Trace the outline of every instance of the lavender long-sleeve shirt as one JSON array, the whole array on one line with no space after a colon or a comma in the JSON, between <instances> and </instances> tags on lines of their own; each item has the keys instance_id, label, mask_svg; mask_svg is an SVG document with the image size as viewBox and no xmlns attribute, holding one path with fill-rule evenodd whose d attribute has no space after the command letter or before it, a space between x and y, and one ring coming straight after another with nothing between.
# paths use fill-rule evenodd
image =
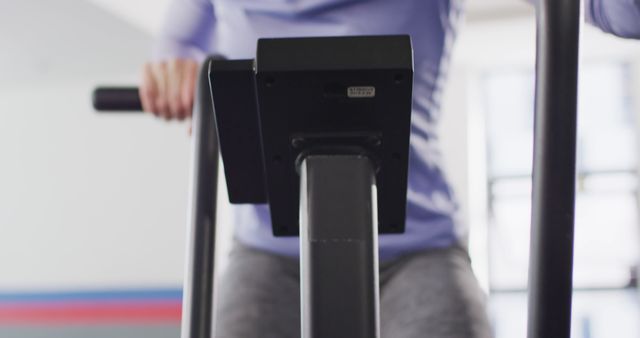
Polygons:
<instances>
[{"instance_id":1,"label":"lavender long-sleeve shirt","mask_svg":"<svg viewBox=\"0 0 640 338\"><path fill-rule=\"evenodd\" d=\"M458 204L442 170L436 128L438 123L441 93L464 0L173 0L160 38L156 46L156 56L160 58L180 57L202 59L210 53L222 54L229 58L254 58L257 38L267 37L358 35L385 34L410 34L413 40L415 69L411 131L406 233L399 235L381 235L379 242L381 259L387 259L405 253L427 248L445 247L466 241L467 227L457 219ZM240 241L254 247L286 255L296 255L298 251L298 238L277 238L272 235L268 207L264 205L234 206L237 221L236 238ZM640 0L586 0L587 19L604 31L625 37L640 38Z\"/></svg>"}]
</instances>

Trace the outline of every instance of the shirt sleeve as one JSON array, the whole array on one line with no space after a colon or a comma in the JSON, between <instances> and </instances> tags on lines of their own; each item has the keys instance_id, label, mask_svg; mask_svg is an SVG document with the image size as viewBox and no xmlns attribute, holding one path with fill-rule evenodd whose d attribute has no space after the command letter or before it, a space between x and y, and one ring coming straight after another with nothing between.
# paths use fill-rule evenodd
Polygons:
<instances>
[{"instance_id":1,"label":"shirt sleeve","mask_svg":"<svg viewBox=\"0 0 640 338\"><path fill-rule=\"evenodd\" d=\"M195 59L201 62L210 53L213 41L214 29L216 21L214 7L211 0L171 0L170 4L166 13L162 27L153 49L153 58L156 60L163 60L177 58Z\"/></svg>"},{"instance_id":2,"label":"shirt sleeve","mask_svg":"<svg viewBox=\"0 0 640 338\"><path fill-rule=\"evenodd\" d=\"M588 21L592 23L606 32L622 37L640 39L640 0L585 0L585 8Z\"/></svg>"},{"instance_id":3,"label":"shirt sleeve","mask_svg":"<svg viewBox=\"0 0 640 338\"><path fill-rule=\"evenodd\" d=\"M622 37L640 39L640 0L584 0L587 20L590 23L604 31ZM535 5L541 0L528 0L526 1Z\"/></svg>"}]
</instances>

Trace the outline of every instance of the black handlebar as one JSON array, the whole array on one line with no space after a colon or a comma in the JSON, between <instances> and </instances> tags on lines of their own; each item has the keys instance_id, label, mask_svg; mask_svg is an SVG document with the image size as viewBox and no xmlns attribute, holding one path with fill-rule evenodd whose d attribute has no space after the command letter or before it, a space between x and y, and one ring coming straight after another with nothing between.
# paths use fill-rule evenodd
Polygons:
<instances>
[{"instance_id":1,"label":"black handlebar","mask_svg":"<svg viewBox=\"0 0 640 338\"><path fill-rule=\"evenodd\" d=\"M92 103L95 110L101 112L142 112L142 105L139 96L137 87L98 87L93 91L92 98Z\"/></svg>"}]
</instances>

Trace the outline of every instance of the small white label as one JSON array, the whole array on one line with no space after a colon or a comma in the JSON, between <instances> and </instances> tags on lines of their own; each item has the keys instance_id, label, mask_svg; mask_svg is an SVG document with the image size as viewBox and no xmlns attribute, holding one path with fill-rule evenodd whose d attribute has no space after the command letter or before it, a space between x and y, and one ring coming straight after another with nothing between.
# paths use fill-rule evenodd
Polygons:
<instances>
[{"instance_id":1,"label":"small white label","mask_svg":"<svg viewBox=\"0 0 640 338\"><path fill-rule=\"evenodd\" d=\"M371 86L353 86L347 88L347 94L349 98L371 98L375 97L375 87Z\"/></svg>"}]
</instances>

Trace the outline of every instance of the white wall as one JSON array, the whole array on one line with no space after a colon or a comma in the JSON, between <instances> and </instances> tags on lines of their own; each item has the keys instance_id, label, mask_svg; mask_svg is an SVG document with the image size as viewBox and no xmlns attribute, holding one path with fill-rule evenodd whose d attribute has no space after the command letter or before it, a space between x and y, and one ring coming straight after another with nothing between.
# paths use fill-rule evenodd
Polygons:
<instances>
[{"instance_id":1,"label":"white wall","mask_svg":"<svg viewBox=\"0 0 640 338\"><path fill-rule=\"evenodd\" d=\"M0 290L132 286L175 286L182 274L188 167L188 139L185 127L152 121L149 116L110 116L98 115L90 110L88 86L62 86L58 88L34 88L30 90L2 91L0 99L0 152L2 159L0 182Z\"/></svg>"},{"instance_id":2,"label":"white wall","mask_svg":"<svg viewBox=\"0 0 640 338\"><path fill-rule=\"evenodd\" d=\"M148 116L109 116L96 114L90 107L90 92L97 83L128 84L137 82L139 65L146 59L151 43L149 35L89 3L72 0L47 1L43 0L0 0L0 39L4 47L0 60L0 291L150 286L178 286L182 277L188 174L188 139L186 126L157 121Z\"/></svg>"},{"instance_id":3,"label":"white wall","mask_svg":"<svg viewBox=\"0 0 640 338\"><path fill-rule=\"evenodd\" d=\"M156 34L160 29L169 4L171 0L85 0L112 14L117 17L122 19L131 25L151 34Z\"/></svg>"},{"instance_id":4,"label":"white wall","mask_svg":"<svg viewBox=\"0 0 640 338\"><path fill-rule=\"evenodd\" d=\"M107 115L95 113L90 105L91 90L98 84L137 84L140 66L148 57L152 41L153 23L149 24L149 13L161 14L167 2L149 3L153 10L145 12L138 25L132 26L134 11L119 18L123 8L138 10L143 3L101 2L99 7L88 1L64 0L26 0L22 1L0 0L0 39L7 48L0 56L0 293L27 290L157 287L180 287L183 276L188 192L190 140L185 123L169 123L144 115ZM220 208L222 251L228 250L231 232L228 210L223 200Z\"/></svg>"}]
</instances>

